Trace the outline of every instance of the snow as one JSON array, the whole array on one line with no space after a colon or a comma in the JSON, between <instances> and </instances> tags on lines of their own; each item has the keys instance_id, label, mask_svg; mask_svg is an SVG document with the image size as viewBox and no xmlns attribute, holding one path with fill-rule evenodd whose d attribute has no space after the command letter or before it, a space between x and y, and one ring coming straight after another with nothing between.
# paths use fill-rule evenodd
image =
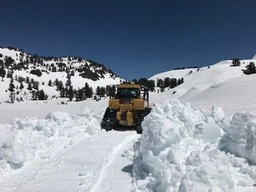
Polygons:
<instances>
[{"instance_id":1,"label":"snow","mask_svg":"<svg viewBox=\"0 0 256 192\"><path fill-rule=\"evenodd\" d=\"M256 175L256 166L250 165L243 160L245 159L255 165L255 121L256 115L248 114L236 114L231 120L223 115L221 109L212 108L212 111L201 111L192 107L188 104L184 105L177 100L170 100L154 108L150 114L146 117L143 123L143 133L136 145L133 163L134 169L134 175L137 187L137 191L157 191L161 192L168 191L177 191L181 192L196 191L256 191L254 186ZM237 164L243 164L242 167L237 167ZM242 159L235 156L233 154L239 155ZM232 144L236 141L236 145ZM236 177L239 173L239 178ZM231 152L226 154L225 152Z\"/></svg>"},{"instance_id":2,"label":"snow","mask_svg":"<svg viewBox=\"0 0 256 192\"><path fill-rule=\"evenodd\" d=\"M249 163L256 165L256 115L248 112L246 113L235 113L227 127L225 127L225 135L221 138L220 145L223 150L230 152L246 159Z\"/></svg>"},{"instance_id":3,"label":"snow","mask_svg":"<svg viewBox=\"0 0 256 192\"><path fill-rule=\"evenodd\" d=\"M209 67L202 67L199 71L192 69L170 71L155 75L150 79L166 78L184 78L184 83L172 89L167 89L162 93L150 92L150 102L155 104L151 112L142 123L143 131L141 135L132 130L105 131L100 129L100 122L108 102L108 98L103 98L99 101L89 99L79 102L69 101L65 99L55 98L45 101L27 101L12 104L4 102L8 99L8 92L4 92L9 86L9 80L0 81L0 88L2 92L0 99L0 191L10 192L15 191L19 192L36 191L42 192L53 191L90 191L94 192L111 191L133 191L140 192L151 191L166 192L213 191L252 192L256 189L256 104L254 100L256 75L245 76L241 70L253 60L241 60L241 67L230 67L232 60L226 60ZM39 81L41 87L43 82L62 78L64 73L44 74L40 78L22 71L15 71L16 75L27 76ZM93 83L93 87L119 83L119 79L114 80L109 77ZM84 86L85 81L81 82L75 73L71 80L75 87ZM53 96L57 94L54 87L45 86L47 94ZM9 54L14 56L12 50Z\"/></svg>"}]
</instances>

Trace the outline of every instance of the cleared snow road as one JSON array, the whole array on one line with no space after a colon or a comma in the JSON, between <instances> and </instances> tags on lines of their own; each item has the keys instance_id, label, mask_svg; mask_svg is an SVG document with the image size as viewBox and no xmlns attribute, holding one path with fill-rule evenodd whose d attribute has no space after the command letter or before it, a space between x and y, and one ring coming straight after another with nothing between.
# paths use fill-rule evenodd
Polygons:
<instances>
[{"instance_id":1,"label":"cleared snow road","mask_svg":"<svg viewBox=\"0 0 256 192\"><path fill-rule=\"evenodd\" d=\"M114 131L106 132L102 131L100 134L88 138L74 146L68 149L59 155L47 160L36 162L30 165L27 165L20 169L9 175L10 176L0 183L0 191L10 192L11 191L23 192L32 191L42 192L55 191L67 192L82 191L91 191L95 192L104 191L122 191L122 189L132 189L130 170L131 172L132 145L140 136L133 131L124 131L126 132Z\"/></svg>"}]
</instances>

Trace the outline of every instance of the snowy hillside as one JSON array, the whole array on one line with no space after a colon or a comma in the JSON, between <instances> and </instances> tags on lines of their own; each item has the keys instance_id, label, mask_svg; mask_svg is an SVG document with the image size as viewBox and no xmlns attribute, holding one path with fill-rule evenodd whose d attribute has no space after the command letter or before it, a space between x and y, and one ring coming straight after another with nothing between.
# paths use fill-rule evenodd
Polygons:
<instances>
[{"instance_id":1,"label":"snowy hillside","mask_svg":"<svg viewBox=\"0 0 256 192\"><path fill-rule=\"evenodd\" d=\"M18 98L22 97L23 100L31 100L31 90L27 90L30 82L34 88L33 82L37 83L35 91L43 90L48 97L50 98L59 96L61 90L56 91L59 82L61 82L64 88L68 81L67 77L70 76L71 85L73 90L78 90L84 88L86 82L95 93L97 86L104 87L119 83L123 80L115 74L108 68L91 60L86 60L80 57L64 56L66 57L41 57L37 55L31 55L19 49L13 48L6 48L0 47L0 69L4 69L4 74L2 74L2 70L0 76L7 77L13 76L14 81L13 83L16 88L16 91L19 92ZM2 93L0 97L0 102L9 100L9 92L5 90L9 89L10 78L1 78L0 85L0 89ZM23 84L24 88L20 90L21 83Z\"/></svg>"},{"instance_id":2,"label":"snowy hillside","mask_svg":"<svg viewBox=\"0 0 256 192\"><path fill-rule=\"evenodd\" d=\"M232 60L226 60L210 66L197 69L174 70L167 72L155 75L149 79L157 81L157 79L163 79L167 77L172 78L184 78L184 83L172 89L165 89L165 93L152 93L152 98L157 97L157 100L153 101L157 103L161 103L168 99L178 99L184 103L188 103L195 104L197 107L210 109L212 105L216 105L220 106L224 108L226 112L231 113L238 111L242 111L248 109L252 111L256 112L256 103L253 98L256 93L256 88L253 83L256 79L256 74L249 75L245 75L242 71L251 62L256 63L256 60L241 60L241 66L231 67L232 63Z\"/></svg>"}]
</instances>

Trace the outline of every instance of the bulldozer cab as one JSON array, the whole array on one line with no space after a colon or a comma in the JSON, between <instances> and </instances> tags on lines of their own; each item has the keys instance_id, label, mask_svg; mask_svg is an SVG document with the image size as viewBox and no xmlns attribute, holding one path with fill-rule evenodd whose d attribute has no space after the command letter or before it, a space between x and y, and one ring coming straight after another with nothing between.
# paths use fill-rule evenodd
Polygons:
<instances>
[{"instance_id":1,"label":"bulldozer cab","mask_svg":"<svg viewBox=\"0 0 256 192\"><path fill-rule=\"evenodd\" d=\"M121 84L117 85L117 92L115 96L115 99L142 99L146 101L150 100L149 99L148 89L144 86L137 84Z\"/></svg>"},{"instance_id":2,"label":"bulldozer cab","mask_svg":"<svg viewBox=\"0 0 256 192\"><path fill-rule=\"evenodd\" d=\"M119 99L126 98L140 98L140 89L136 88L119 88L117 89L117 93L115 97L115 98Z\"/></svg>"}]
</instances>

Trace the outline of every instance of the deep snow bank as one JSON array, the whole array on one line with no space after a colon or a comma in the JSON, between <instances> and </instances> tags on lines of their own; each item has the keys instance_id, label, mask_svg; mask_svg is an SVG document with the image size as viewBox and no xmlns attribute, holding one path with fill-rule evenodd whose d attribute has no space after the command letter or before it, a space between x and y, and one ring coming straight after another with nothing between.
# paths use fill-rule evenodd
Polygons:
<instances>
[{"instance_id":1,"label":"deep snow bank","mask_svg":"<svg viewBox=\"0 0 256 192\"><path fill-rule=\"evenodd\" d=\"M251 163L255 165L256 165L256 115L255 115L248 112L246 113L236 113L232 118L230 122L227 126L222 128L225 130L225 134L222 138L219 145L221 149L225 151L230 152L246 159Z\"/></svg>"},{"instance_id":2,"label":"deep snow bank","mask_svg":"<svg viewBox=\"0 0 256 192\"><path fill-rule=\"evenodd\" d=\"M77 116L72 116L64 112L53 112L48 114L45 119L27 118L23 118L15 119L11 125L0 125L0 173L3 174L9 170L13 170L22 167L25 163L37 160L42 160L48 158L73 144L75 144L82 140L89 135L96 134L100 129L98 117L89 110L86 107L81 114Z\"/></svg>"},{"instance_id":3,"label":"deep snow bank","mask_svg":"<svg viewBox=\"0 0 256 192\"><path fill-rule=\"evenodd\" d=\"M161 106L156 106L143 122L143 133L139 141L135 145L134 163L133 167L135 184L139 191L178 191L182 192L193 191L233 191L237 189L250 189L247 187L253 187L253 183L256 176L256 168L247 164L243 159L235 157L220 150L218 144L224 132L233 127L235 128L239 127L236 121L240 122L240 124L245 124L249 117L237 119L230 122L230 118L224 116L224 112L219 107L213 107L211 111L193 109L189 104L184 105L176 100L164 102ZM229 132L224 134L225 141L221 140L223 145L226 143L226 150L230 142L228 138ZM240 130L233 130L238 136ZM254 145L255 148L255 143L250 142L250 146ZM239 154L246 158L244 154ZM235 124L238 126L229 126ZM239 144L236 149L239 150Z\"/></svg>"}]
</instances>

